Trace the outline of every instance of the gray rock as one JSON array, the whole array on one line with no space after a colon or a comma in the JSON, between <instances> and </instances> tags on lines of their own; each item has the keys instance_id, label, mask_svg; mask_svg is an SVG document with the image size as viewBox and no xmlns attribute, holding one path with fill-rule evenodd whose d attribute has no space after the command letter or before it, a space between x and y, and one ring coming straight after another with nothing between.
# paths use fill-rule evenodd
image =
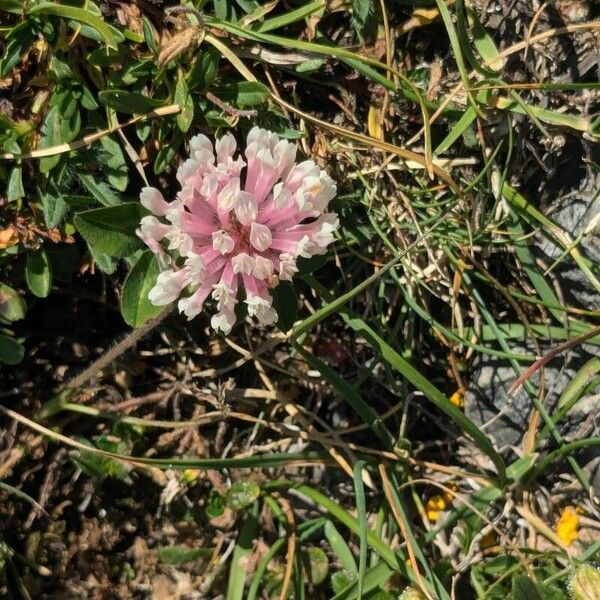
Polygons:
<instances>
[{"instance_id":1,"label":"gray rock","mask_svg":"<svg viewBox=\"0 0 600 600\"><path fill-rule=\"evenodd\" d=\"M503 454L513 459L522 454L522 447L534 405L530 395L523 386L511 396L507 392L517 375L504 359L483 355L478 360L469 389L465 396L465 413L492 441ZM600 347L585 345L565 355L557 357L546 366L543 373L544 383L543 405L551 415L556 410L560 396L579 369L594 356L600 356ZM559 423L559 430L567 442L594 436L600 436L600 383L595 388L588 391ZM600 447L592 447L576 453L577 460L587 474L596 496L600 498ZM548 435L539 449L543 451L556 448L552 437ZM541 374L537 373L529 381L538 389ZM526 345L512 347L514 352L527 351Z\"/></svg>"},{"instance_id":2,"label":"gray rock","mask_svg":"<svg viewBox=\"0 0 600 600\"><path fill-rule=\"evenodd\" d=\"M498 449L513 457L519 454L533 408L532 399L523 386L511 397L507 391L517 376L506 359L480 354L475 365L469 389L465 397L465 409L467 416L479 426L493 441ZM599 225L594 226L600 212L599 179L592 176L581 190L543 207L542 211L575 240L582 233L591 230L581 241L578 248L596 270L600 262L600 246ZM544 385L543 404L552 415L563 391L581 367L594 356L600 356L600 346L585 344L555 358L543 369ZM589 309L600 309L600 294L570 256L566 254L551 271L551 277L560 289L561 299L573 306ZM600 435L600 385L594 390L588 390L586 394L561 421L559 429L568 441ZM600 447L593 447L579 452L576 456L591 480L596 495L600 498ZM550 237L539 234L531 250L547 269L565 250ZM525 341L513 341L511 351L536 356L533 348ZM544 341L543 353L561 342ZM537 390L540 382L540 372L530 379ZM546 448L555 447L551 438L547 438Z\"/></svg>"},{"instance_id":3,"label":"gray rock","mask_svg":"<svg viewBox=\"0 0 600 600\"><path fill-rule=\"evenodd\" d=\"M593 229L589 234L583 236L578 248L581 254L590 261L597 277L600 260L600 200L597 187L598 182L594 180L596 188L582 191L575 195L563 199L556 206L545 209L545 214L574 240L588 230ZM589 279L569 255L564 255L552 270L552 276L558 283L567 302L573 305L592 310L600 308L600 294L591 283ZM533 249L535 254L548 268L563 255L564 249L553 241L548 235L539 235Z\"/></svg>"}]
</instances>

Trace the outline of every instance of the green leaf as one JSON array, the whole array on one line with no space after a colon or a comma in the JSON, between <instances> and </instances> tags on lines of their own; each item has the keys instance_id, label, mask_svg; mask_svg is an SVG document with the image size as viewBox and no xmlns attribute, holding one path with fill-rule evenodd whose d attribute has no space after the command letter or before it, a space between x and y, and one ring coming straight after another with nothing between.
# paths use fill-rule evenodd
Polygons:
<instances>
[{"instance_id":1,"label":"green leaf","mask_svg":"<svg viewBox=\"0 0 600 600\"><path fill-rule=\"evenodd\" d=\"M255 537L258 532L257 505L255 504L252 511L248 516L240 529L232 557L227 585L226 600L241 600L244 596L244 588L247 571L246 566L248 558L251 553Z\"/></svg>"},{"instance_id":2,"label":"green leaf","mask_svg":"<svg viewBox=\"0 0 600 600\"><path fill-rule=\"evenodd\" d=\"M540 594L540 590L534 581L527 576L518 574L514 576L512 582L512 587L511 600L544 600L544 597Z\"/></svg>"},{"instance_id":3,"label":"green leaf","mask_svg":"<svg viewBox=\"0 0 600 600\"><path fill-rule=\"evenodd\" d=\"M6 198L9 202L20 199L25 196L25 193L22 180L22 165L19 163L13 167L10 176L7 187Z\"/></svg>"},{"instance_id":4,"label":"green leaf","mask_svg":"<svg viewBox=\"0 0 600 600\"><path fill-rule=\"evenodd\" d=\"M204 554L206 554L206 550L202 548L194 548L184 545L177 545L158 548L156 552L158 557L161 562L172 565L181 565L190 562L195 561Z\"/></svg>"},{"instance_id":5,"label":"green leaf","mask_svg":"<svg viewBox=\"0 0 600 600\"><path fill-rule=\"evenodd\" d=\"M347 543L331 521L328 520L325 524L324 528L324 532L327 539L344 570L352 575L356 576L358 575L358 571L354 557Z\"/></svg>"},{"instance_id":6,"label":"green leaf","mask_svg":"<svg viewBox=\"0 0 600 600\"><path fill-rule=\"evenodd\" d=\"M82 90L81 103L82 107L89 111L93 111L97 110L99 106L96 101L94 96L88 87L82 84Z\"/></svg>"},{"instance_id":7,"label":"green leaf","mask_svg":"<svg viewBox=\"0 0 600 600\"><path fill-rule=\"evenodd\" d=\"M17 291L7 285L0 283L0 319L10 322L16 321L24 318L26 313L26 304L24 300Z\"/></svg>"},{"instance_id":8,"label":"green leaf","mask_svg":"<svg viewBox=\"0 0 600 600\"><path fill-rule=\"evenodd\" d=\"M334 594L339 594L343 590L356 581L357 576L353 573L346 570L341 570L333 573L331 577L331 583Z\"/></svg>"},{"instance_id":9,"label":"green leaf","mask_svg":"<svg viewBox=\"0 0 600 600\"><path fill-rule=\"evenodd\" d=\"M65 217L69 209L69 207L64 199L56 189L56 185L47 185L51 190L47 189L43 194L40 190L39 194L41 199L44 218L47 227L52 228L57 227Z\"/></svg>"},{"instance_id":10,"label":"green leaf","mask_svg":"<svg viewBox=\"0 0 600 600\"><path fill-rule=\"evenodd\" d=\"M590 384L598 383L598 374L600 371L600 357L593 357L582 366L573 377L562 393L558 401L559 415L552 416L554 420L561 417L575 405L587 390L591 390Z\"/></svg>"},{"instance_id":11,"label":"green leaf","mask_svg":"<svg viewBox=\"0 0 600 600\"><path fill-rule=\"evenodd\" d=\"M120 204L121 200L117 194L113 191L109 185L102 181L99 181L95 174L89 173L83 173L79 172L78 176L81 182L88 192L101 204L105 206L114 206Z\"/></svg>"},{"instance_id":12,"label":"green leaf","mask_svg":"<svg viewBox=\"0 0 600 600\"><path fill-rule=\"evenodd\" d=\"M78 213L75 217L74 224L81 235L93 248L111 256L126 258L144 245L135 232L142 217L147 213L138 202L131 202L109 207L100 208Z\"/></svg>"},{"instance_id":13,"label":"green leaf","mask_svg":"<svg viewBox=\"0 0 600 600\"><path fill-rule=\"evenodd\" d=\"M88 244L89 251L93 260L103 273L110 275L116 272L118 260L112 257L98 250Z\"/></svg>"},{"instance_id":14,"label":"green leaf","mask_svg":"<svg viewBox=\"0 0 600 600\"><path fill-rule=\"evenodd\" d=\"M127 324L133 327L139 327L150 319L159 315L166 308L153 305L148 298L148 293L155 284L161 269L155 255L150 250L143 252L133 267L124 283L121 301L121 310L123 317Z\"/></svg>"},{"instance_id":15,"label":"green leaf","mask_svg":"<svg viewBox=\"0 0 600 600\"><path fill-rule=\"evenodd\" d=\"M42 148L49 148L54 146L72 141L78 134L81 126L81 117L77 106L77 102L71 92L61 95L54 95L51 101L51 108L45 117L39 147ZM44 157L40 160L40 172L46 173L53 169L60 160L61 154Z\"/></svg>"},{"instance_id":16,"label":"green leaf","mask_svg":"<svg viewBox=\"0 0 600 600\"><path fill-rule=\"evenodd\" d=\"M164 105L164 101L150 98L141 94L123 90L116 90L105 90L98 93L99 100L104 104L120 112L131 114L144 114Z\"/></svg>"},{"instance_id":17,"label":"green leaf","mask_svg":"<svg viewBox=\"0 0 600 600\"><path fill-rule=\"evenodd\" d=\"M322 67L326 62L322 59L313 59L302 62L295 66L295 72L303 74L308 74L313 73Z\"/></svg>"},{"instance_id":18,"label":"green leaf","mask_svg":"<svg viewBox=\"0 0 600 600\"><path fill-rule=\"evenodd\" d=\"M120 32L115 28L110 26L97 16L88 10L80 8L49 2L41 2L32 6L29 9L30 14L37 14L52 15L75 21L89 26L99 33L109 47L116 49L119 42L123 42L124 38Z\"/></svg>"},{"instance_id":19,"label":"green leaf","mask_svg":"<svg viewBox=\"0 0 600 600\"><path fill-rule=\"evenodd\" d=\"M375 17L374 3L373 0L352 0L352 23L361 41L373 34L376 28L377 23Z\"/></svg>"},{"instance_id":20,"label":"green leaf","mask_svg":"<svg viewBox=\"0 0 600 600\"><path fill-rule=\"evenodd\" d=\"M15 365L21 362L24 356L24 348L21 343L10 337L0 334L0 361L10 365Z\"/></svg>"},{"instance_id":21,"label":"green leaf","mask_svg":"<svg viewBox=\"0 0 600 600\"><path fill-rule=\"evenodd\" d=\"M367 512L366 501L362 476L362 471L365 466L365 460L357 460L353 467L353 480L355 492L358 527L358 534L360 543L359 550L359 561L357 583L357 594L358 600L362 600L362 594L366 578L367 558L368 542L367 537L368 531Z\"/></svg>"},{"instance_id":22,"label":"green leaf","mask_svg":"<svg viewBox=\"0 0 600 600\"><path fill-rule=\"evenodd\" d=\"M215 48L211 48L201 54L196 60L187 76L187 85L189 90L203 90L210 86L216 78L221 55Z\"/></svg>"},{"instance_id":23,"label":"green leaf","mask_svg":"<svg viewBox=\"0 0 600 600\"><path fill-rule=\"evenodd\" d=\"M228 492L226 498L226 503L229 508L238 511L243 509L253 504L260 494L260 488L256 482L252 481L239 481L234 483Z\"/></svg>"},{"instance_id":24,"label":"green leaf","mask_svg":"<svg viewBox=\"0 0 600 600\"><path fill-rule=\"evenodd\" d=\"M350 582L346 588L336 592L336 594L331 600L357 600L365 599L372 600L372 594L380 593L380 587L385 585L395 572L387 563L380 561L367 571L363 580L358 579ZM359 582L362 586L366 593L362 596L358 594L358 586Z\"/></svg>"},{"instance_id":25,"label":"green leaf","mask_svg":"<svg viewBox=\"0 0 600 600\"><path fill-rule=\"evenodd\" d=\"M52 285L52 268L46 252L42 247L39 250L27 253L25 273L28 286L32 293L38 297L43 298L47 297L50 292Z\"/></svg>"},{"instance_id":26,"label":"green leaf","mask_svg":"<svg viewBox=\"0 0 600 600\"><path fill-rule=\"evenodd\" d=\"M283 332L289 331L296 320L298 311L298 299L294 288L292 284L288 282L281 282L277 287L272 290L273 306L278 315L277 323Z\"/></svg>"},{"instance_id":27,"label":"green leaf","mask_svg":"<svg viewBox=\"0 0 600 600\"><path fill-rule=\"evenodd\" d=\"M107 477L119 479L129 483L129 468L124 463L111 457L99 454L93 451L97 448L103 451L120 454L122 454L126 451L125 444L120 441L114 441L104 436L99 436L95 441L95 445L90 442L81 436L76 439L81 443L91 448L91 450L80 450L78 455L73 457L73 459L82 471L90 477L100 479Z\"/></svg>"},{"instance_id":28,"label":"green leaf","mask_svg":"<svg viewBox=\"0 0 600 600\"><path fill-rule=\"evenodd\" d=\"M31 20L27 20L13 27L5 38L6 44L3 49L3 55L0 59L0 77L4 77L19 63L21 59L29 49L36 37L36 29L37 25Z\"/></svg>"},{"instance_id":29,"label":"green leaf","mask_svg":"<svg viewBox=\"0 0 600 600\"><path fill-rule=\"evenodd\" d=\"M185 79L182 73L180 71L175 89L174 100L180 107L180 111L176 116L176 122L180 130L184 133L188 131L192 123L194 115L194 105L192 97L189 92Z\"/></svg>"},{"instance_id":30,"label":"green leaf","mask_svg":"<svg viewBox=\"0 0 600 600\"><path fill-rule=\"evenodd\" d=\"M255 0L236 0L236 2L241 9L247 14L255 13L260 7L259 3Z\"/></svg>"},{"instance_id":31,"label":"green leaf","mask_svg":"<svg viewBox=\"0 0 600 600\"><path fill-rule=\"evenodd\" d=\"M128 184L128 167L120 144L113 138L106 136L100 140L104 153L102 157L103 165L103 171L106 175L110 185L120 192L124 192Z\"/></svg>"},{"instance_id":32,"label":"green leaf","mask_svg":"<svg viewBox=\"0 0 600 600\"><path fill-rule=\"evenodd\" d=\"M173 160L183 140L183 136L181 133L177 133L169 142L164 142L162 146L159 150L156 156L153 167L153 171L157 175L163 172Z\"/></svg>"},{"instance_id":33,"label":"green leaf","mask_svg":"<svg viewBox=\"0 0 600 600\"><path fill-rule=\"evenodd\" d=\"M329 570L329 562L326 554L320 547L309 547L306 553L308 561L308 574L310 581L313 585L320 585L327 577Z\"/></svg>"},{"instance_id":34,"label":"green leaf","mask_svg":"<svg viewBox=\"0 0 600 600\"><path fill-rule=\"evenodd\" d=\"M158 47L154 36L154 32L152 24L150 20L145 16L142 17L143 25L144 39L150 51L154 54L158 54Z\"/></svg>"},{"instance_id":35,"label":"green leaf","mask_svg":"<svg viewBox=\"0 0 600 600\"><path fill-rule=\"evenodd\" d=\"M215 490L211 490L208 501L205 507L205 511L207 515L211 519L222 515L226 506L225 498Z\"/></svg>"},{"instance_id":36,"label":"green leaf","mask_svg":"<svg viewBox=\"0 0 600 600\"><path fill-rule=\"evenodd\" d=\"M214 89L214 93L222 100L234 105L239 108L251 107L265 103L270 95L270 89L260 82L244 81L226 84Z\"/></svg>"}]
</instances>

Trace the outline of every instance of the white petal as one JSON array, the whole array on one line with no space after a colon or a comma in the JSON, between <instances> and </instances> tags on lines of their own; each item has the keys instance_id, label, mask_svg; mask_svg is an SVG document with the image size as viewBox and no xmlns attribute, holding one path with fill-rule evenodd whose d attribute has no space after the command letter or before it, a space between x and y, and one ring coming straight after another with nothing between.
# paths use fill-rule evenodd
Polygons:
<instances>
[{"instance_id":1,"label":"white petal","mask_svg":"<svg viewBox=\"0 0 600 600\"><path fill-rule=\"evenodd\" d=\"M143 187L140 196L141 204L152 213L158 216L164 216L169 209L169 204L164 199L163 195L158 189L151 187Z\"/></svg>"},{"instance_id":2,"label":"white petal","mask_svg":"<svg viewBox=\"0 0 600 600\"><path fill-rule=\"evenodd\" d=\"M323 249L324 249L334 241L334 237L333 232L337 230L339 226L339 222L336 215L332 213L327 213L319 219L320 228L316 232L311 234L311 241L316 245Z\"/></svg>"},{"instance_id":3,"label":"white petal","mask_svg":"<svg viewBox=\"0 0 600 600\"><path fill-rule=\"evenodd\" d=\"M196 175L198 171L199 165L198 161L192 159L188 159L178 168L176 176L178 181L183 185L190 179Z\"/></svg>"},{"instance_id":4,"label":"white petal","mask_svg":"<svg viewBox=\"0 0 600 600\"><path fill-rule=\"evenodd\" d=\"M228 182L219 193L217 197L217 206L220 213L227 213L233 208L236 197L240 191L240 179L236 177L229 180Z\"/></svg>"},{"instance_id":5,"label":"white petal","mask_svg":"<svg viewBox=\"0 0 600 600\"><path fill-rule=\"evenodd\" d=\"M250 241L253 247L259 251L264 251L268 249L272 242L272 235L270 229L265 225L254 222L251 224L250 235Z\"/></svg>"},{"instance_id":6,"label":"white petal","mask_svg":"<svg viewBox=\"0 0 600 600\"><path fill-rule=\"evenodd\" d=\"M255 262L253 258L246 253L242 252L236 256L232 258L231 262L233 269L234 274L250 274L253 270L255 266Z\"/></svg>"},{"instance_id":7,"label":"white petal","mask_svg":"<svg viewBox=\"0 0 600 600\"><path fill-rule=\"evenodd\" d=\"M297 256L301 256L305 258L309 258L313 255L312 251L313 245L308 236L304 236L298 243L296 248L296 252Z\"/></svg>"},{"instance_id":8,"label":"white petal","mask_svg":"<svg viewBox=\"0 0 600 600\"><path fill-rule=\"evenodd\" d=\"M217 301L217 309L221 310L225 309L232 310L237 302L232 289L227 284L219 282L213 286L213 290L212 295L213 299Z\"/></svg>"},{"instance_id":9,"label":"white petal","mask_svg":"<svg viewBox=\"0 0 600 600\"><path fill-rule=\"evenodd\" d=\"M150 239L158 241L162 240L170 230L170 226L160 222L155 216L146 216L141 219L140 224L140 231L142 239Z\"/></svg>"},{"instance_id":10,"label":"white petal","mask_svg":"<svg viewBox=\"0 0 600 600\"><path fill-rule=\"evenodd\" d=\"M235 196L234 207L235 213L239 221L243 225L248 225L257 218L257 206L256 201L253 195L245 191L241 191Z\"/></svg>"},{"instance_id":11,"label":"white petal","mask_svg":"<svg viewBox=\"0 0 600 600\"><path fill-rule=\"evenodd\" d=\"M191 138L190 143L190 154L193 159L204 165L214 165L214 156L212 143L208 137L202 134L200 134Z\"/></svg>"},{"instance_id":12,"label":"white petal","mask_svg":"<svg viewBox=\"0 0 600 600\"><path fill-rule=\"evenodd\" d=\"M252 317L256 317L260 323L266 325L274 323L277 319L277 313L271 306L271 298L267 299L260 296L251 296L246 299L246 303L248 307L248 315Z\"/></svg>"},{"instance_id":13,"label":"white petal","mask_svg":"<svg viewBox=\"0 0 600 600\"><path fill-rule=\"evenodd\" d=\"M254 259L255 264L252 273L257 279L264 280L273 274L274 269L273 262L270 260L261 256L256 256Z\"/></svg>"},{"instance_id":14,"label":"white petal","mask_svg":"<svg viewBox=\"0 0 600 600\"><path fill-rule=\"evenodd\" d=\"M217 163L226 163L228 158L231 158L236 151L237 145L235 138L230 134L226 134L218 140L215 145L215 148L217 156Z\"/></svg>"},{"instance_id":15,"label":"white petal","mask_svg":"<svg viewBox=\"0 0 600 600\"><path fill-rule=\"evenodd\" d=\"M235 244L234 240L228 233L223 230L219 230L212 233L212 241L213 249L223 254L227 254L233 251Z\"/></svg>"},{"instance_id":16,"label":"white petal","mask_svg":"<svg viewBox=\"0 0 600 600\"><path fill-rule=\"evenodd\" d=\"M189 272L189 276L191 280L198 281L202 278L203 273L205 266L204 261L200 255L191 252L189 252L185 261L185 265Z\"/></svg>"},{"instance_id":17,"label":"white petal","mask_svg":"<svg viewBox=\"0 0 600 600\"><path fill-rule=\"evenodd\" d=\"M149 292L148 297L152 304L159 306L167 305L174 301L179 295L181 291L187 284L187 274L183 271L178 271L174 272L169 270L159 274L156 284Z\"/></svg>"},{"instance_id":18,"label":"white petal","mask_svg":"<svg viewBox=\"0 0 600 600\"><path fill-rule=\"evenodd\" d=\"M279 258L280 258L279 271L279 280L292 281L293 276L299 271L296 265L296 259L290 254L286 253L282 253Z\"/></svg>"},{"instance_id":19,"label":"white petal","mask_svg":"<svg viewBox=\"0 0 600 600\"><path fill-rule=\"evenodd\" d=\"M234 311L229 311L225 310L217 313L211 319L211 326L217 331L221 330L224 334L228 335L235 324L236 319Z\"/></svg>"},{"instance_id":20,"label":"white petal","mask_svg":"<svg viewBox=\"0 0 600 600\"><path fill-rule=\"evenodd\" d=\"M179 300L178 307L179 312L185 315L190 320L197 316L202 310L206 295L206 289L200 288L190 296Z\"/></svg>"}]
</instances>

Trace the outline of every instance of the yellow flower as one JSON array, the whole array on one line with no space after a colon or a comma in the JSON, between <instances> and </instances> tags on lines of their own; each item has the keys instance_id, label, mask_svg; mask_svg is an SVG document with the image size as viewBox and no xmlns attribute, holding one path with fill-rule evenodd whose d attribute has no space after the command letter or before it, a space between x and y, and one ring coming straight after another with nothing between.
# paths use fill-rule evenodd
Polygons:
<instances>
[{"instance_id":1,"label":"yellow flower","mask_svg":"<svg viewBox=\"0 0 600 600\"><path fill-rule=\"evenodd\" d=\"M430 522L434 522L438 520L440 512L446 509L449 504L451 504L455 496L454 492L458 488L454 482L448 482L446 485L450 490L444 490L442 494L433 496L428 499L425 505L425 511L427 518Z\"/></svg>"},{"instance_id":2,"label":"yellow flower","mask_svg":"<svg viewBox=\"0 0 600 600\"><path fill-rule=\"evenodd\" d=\"M463 392L459 389L452 394L449 399L452 404L456 407L459 408L463 408L464 406L464 396Z\"/></svg>"},{"instance_id":3,"label":"yellow flower","mask_svg":"<svg viewBox=\"0 0 600 600\"><path fill-rule=\"evenodd\" d=\"M560 540L568 546L572 544L577 539L578 535L579 523L580 525L579 514L577 514L581 511L571 506L567 506L563 511L556 526L556 533Z\"/></svg>"}]
</instances>

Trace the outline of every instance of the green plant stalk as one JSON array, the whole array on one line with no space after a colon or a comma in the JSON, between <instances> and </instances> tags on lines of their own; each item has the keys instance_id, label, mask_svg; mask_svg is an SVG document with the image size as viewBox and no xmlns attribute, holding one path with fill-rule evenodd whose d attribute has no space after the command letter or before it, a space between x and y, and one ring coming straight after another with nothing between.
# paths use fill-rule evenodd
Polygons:
<instances>
[{"instance_id":1,"label":"green plant stalk","mask_svg":"<svg viewBox=\"0 0 600 600\"><path fill-rule=\"evenodd\" d=\"M359 460L354 464L353 471L353 480L355 492L358 525L359 549L359 561L357 581L357 596L358 600L362 600L362 598L367 567L367 550L368 546L367 535L368 531L366 502L364 490L364 485L362 477L362 471L366 465L365 461Z\"/></svg>"},{"instance_id":2,"label":"green plant stalk","mask_svg":"<svg viewBox=\"0 0 600 600\"><path fill-rule=\"evenodd\" d=\"M600 446L600 437L592 437L590 438L582 439L567 443L563 443L561 447L550 453L541 460L531 472L527 479L535 480L539 476L543 475L554 461L562 457L573 458L568 455L572 452L585 448ZM591 486L588 481L587 484L583 486L589 491L591 490Z\"/></svg>"}]
</instances>

